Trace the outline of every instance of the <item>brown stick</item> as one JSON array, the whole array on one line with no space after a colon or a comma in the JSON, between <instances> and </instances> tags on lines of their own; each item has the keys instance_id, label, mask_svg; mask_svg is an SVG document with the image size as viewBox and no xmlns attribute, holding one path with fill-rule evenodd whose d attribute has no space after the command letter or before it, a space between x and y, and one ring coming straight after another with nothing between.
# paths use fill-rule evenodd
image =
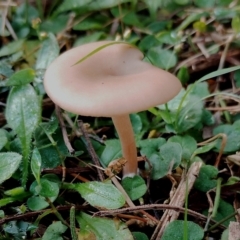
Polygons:
<instances>
[{"instance_id":1,"label":"brown stick","mask_svg":"<svg viewBox=\"0 0 240 240\"><path fill-rule=\"evenodd\" d=\"M98 175L100 180L103 181L104 179L104 175L102 171L100 169L101 165L100 167L99 159L92 145L89 137L88 134L85 129L83 125L83 122L80 120L78 123L79 128L80 128L83 135L86 141L86 143L87 149L92 158L92 159L94 163L97 167L96 170L97 168Z\"/></svg>"},{"instance_id":2,"label":"brown stick","mask_svg":"<svg viewBox=\"0 0 240 240\"><path fill-rule=\"evenodd\" d=\"M186 176L182 176L181 182L180 182L178 187L173 196L169 204L177 207L181 207L184 205L186 196L190 191L198 175L200 169L202 165L202 162L194 162L190 167ZM165 211L154 232L150 240L161 239L164 230L169 223L177 219L179 215L179 212L172 210L169 210Z\"/></svg>"}]
</instances>

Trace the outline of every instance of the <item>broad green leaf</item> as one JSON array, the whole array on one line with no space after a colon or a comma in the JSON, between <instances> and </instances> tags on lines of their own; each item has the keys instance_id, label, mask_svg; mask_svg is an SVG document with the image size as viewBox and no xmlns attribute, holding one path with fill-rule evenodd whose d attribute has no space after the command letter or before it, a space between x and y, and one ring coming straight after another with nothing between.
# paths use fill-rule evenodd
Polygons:
<instances>
[{"instance_id":1,"label":"broad green leaf","mask_svg":"<svg viewBox=\"0 0 240 240\"><path fill-rule=\"evenodd\" d=\"M158 153L161 146L166 143L166 140L163 138L156 138L152 139L146 139L139 141L139 143L140 151L142 156L146 156L148 159L154 153Z\"/></svg>"},{"instance_id":2,"label":"broad green leaf","mask_svg":"<svg viewBox=\"0 0 240 240\"><path fill-rule=\"evenodd\" d=\"M143 37L140 42L138 46L140 50L141 49L143 51L147 50L152 47L157 46L159 46L160 42L152 35L148 35L144 37Z\"/></svg>"},{"instance_id":3,"label":"broad green leaf","mask_svg":"<svg viewBox=\"0 0 240 240\"><path fill-rule=\"evenodd\" d=\"M43 196L44 197L57 197L59 193L59 184L55 182L49 181L48 179L42 178L41 177L40 183L41 185L39 195Z\"/></svg>"},{"instance_id":4,"label":"broad green leaf","mask_svg":"<svg viewBox=\"0 0 240 240\"><path fill-rule=\"evenodd\" d=\"M133 235L135 240L149 240L149 239L146 234L145 234L141 232L132 232Z\"/></svg>"},{"instance_id":5,"label":"broad green leaf","mask_svg":"<svg viewBox=\"0 0 240 240\"><path fill-rule=\"evenodd\" d=\"M56 134L52 134L52 138L56 143L56 145L53 145L50 140L46 134L47 133L55 130L55 125L51 126L49 125L50 123L44 124L46 123L42 123L35 131L34 133L34 137L36 145L40 153L42 161L42 168L53 168L61 164L62 162L68 154L68 151L64 142L62 134L60 129L59 129L54 133ZM45 128L46 132L44 130Z\"/></svg>"},{"instance_id":6,"label":"broad green leaf","mask_svg":"<svg viewBox=\"0 0 240 240\"><path fill-rule=\"evenodd\" d=\"M217 180L218 170L216 167L209 165L203 165L200 170L198 177L195 182L194 187L198 190L205 192L209 191L211 189L215 188L217 184Z\"/></svg>"},{"instance_id":7,"label":"broad green leaf","mask_svg":"<svg viewBox=\"0 0 240 240\"><path fill-rule=\"evenodd\" d=\"M240 31L240 17L238 16L237 16L233 18L231 23L232 27L232 29L236 32L234 33L239 33Z\"/></svg>"},{"instance_id":8,"label":"broad green leaf","mask_svg":"<svg viewBox=\"0 0 240 240\"><path fill-rule=\"evenodd\" d=\"M10 77L14 72L12 69L12 67L8 62L8 60L7 62L5 58L4 60L1 60L0 63L0 73L1 75L6 77Z\"/></svg>"},{"instance_id":9,"label":"broad green leaf","mask_svg":"<svg viewBox=\"0 0 240 240\"><path fill-rule=\"evenodd\" d=\"M177 119L176 125L177 131L178 133L182 133L185 132L191 128L195 127L197 124L201 122L203 110L203 104L201 100L198 96L194 95L188 95L187 100L187 104L181 108Z\"/></svg>"},{"instance_id":10,"label":"broad green leaf","mask_svg":"<svg viewBox=\"0 0 240 240\"><path fill-rule=\"evenodd\" d=\"M240 70L236 70L238 71L235 71L234 75L234 79L236 84L236 87L239 88L240 86Z\"/></svg>"},{"instance_id":11,"label":"broad green leaf","mask_svg":"<svg viewBox=\"0 0 240 240\"><path fill-rule=\"evenodd\" d=\"M153 47L151 48L150 48L147 54L147 56L150 60L152 64L160 68L167 70L173 67L177 64L177 57L173 51L169 50L163 49L160 47Z\"/></svg>"},{"instance_id":12,"label":"broad green leaf","mask_svg":"<svg viewBox=\"0 0 240 240\"><path fill-rule=\"evenodd\" d=\"M135 135L140 134L141 131L143 126L141 119L141 117L137 114L130 114L130 119L132 124L133 130Z\"/></svg>"},{"instance_id":13,"label":"broad green leaf","mask_svg":"<svg viewBox=\"0 0 240 240\"><path fill-rule=\"evenodd\" d=\"M174 0L174 2L180 5L185 5L189 4L190 0Z\"/></svg>"},{"instance_id":14,"label":"broad green leaf","mask_svg":"<svg viewBox=\"0 0 240 240\"><path fill-rule=\"evenodd\" d=\"M40 30L46 32L50 32L56 34L62 31L66 28L66 26L70 17L69 14L62 14L60 15L54 16L42 22L40 26Z\"/></svg>"},{"instance_id":15,"label":"broad green leaf","mask_svg":"<svg viewBox=\"0 0 240 240\"><path fill-rule=\"evenodd\" d=\"M0 57L2 57L10 55L15 53L21 50L24 42L24 40L22 39L14 41L13 41L4 46L0 49Z\"/></svg>"},{"instance_id":16,"label":"broad green leaf","mask_svg":"<svg viewBox=\"0 0 240 240\"><path fill-rule=\"evenodd\" d=\"M73 26L73 30L78 30L82 31L89 30L102 30L103 27L109 19L106 17L101 16L103 15L99 15L95 17L90 17L85 19L79 23L77 25Z\"/></svg>"},{"instance_id":17,"label":"broad green leaf","mask_svg":"<svg viewBox=\"0 0 240 240\"><path fill-rule=\"evenodd\" d=\"M216 215L213 219L217 222L221 221L222 220L235 212L235 210L231 204L221 199L220 198L219 204ZM225 227L228 227L230 222L231 221L235 221L235 220L234 216L229 219L228 219L222 223ZM208 210L205 210L203 213L204 215L208 215Z\"/></svg>"},{"instance_id":18,"label":"broad green leaf","mask_svg":"<svg viewBox=\"0 0 240 240\"><path fill-rule=\"evenodd\" d=\"M105 141L105 144L106 146L103 151L100 157L101 162L104 167L107 167L111 161L119 158L122 157L122 151L120 141L116 139L112 139L114 140L109 140Z\"/></svg>"},{"instance_id":19,"label":"broad green leaf","mask_svg":"<svg viewBox=\"0 0 240 240\"><path fill-rule=\"evenodd\" d=\"M214 124L215 122L215 117L214 119L213 115L209 110L203 109L202 119L202 123L205 125L209 126Z\"/></svg>"},{"instance_id":20,"label":"broad green leaf","mask_svg":"<svg viewBox=\"0 0 240 240\"><path fill-rule=\"evenodd\" d=\"M47 201L46 201L44 197L40 196L32 196L28 198L27 203L27 207L32 211L36 211L44 209L48 207L49 205Z\"/></svg>"},{"instance_id":21,"label":"broad green leaf","mask_svg":"<svg viewBox=\"0 0 240 240\"><path fill-rule=\"evenodd\" d=\"M186 84L189 80L190 76L188 70L188 68L186 67L181 67L178 72L177 75L178 79L180 80L182 84Z\"/></svg>"},{"instance_id":22,"label":"broad green leaf","mask_svg":"<svg viewBox=\"0 0 240 240\"><path fill-rule=\"evenodd\" d=\"M193 153L197 148L197 144L196 140L192 137L188 135L180 136L176 135L174 136L169 138L168 141L169 142L175 142L180 144L182 148L183 152L182 153L182 158L185 160L190 160L191 157Z\"/></svg>"},{"instance_id":23,"label":"broad green leaf","mask_svg":"<svg viewBox=\"0 0 240 240\"><path fill-rule=\"evenodd\" d=\"M111 8L125 2L130 2L130 0L95 0L93 3L92 0L80 0L82 1L76 0L64 0L61 4L57 9L55 13L56 14L64 12L71 10L77 10L80 12L84 12L98 10L98 11L102 9Z\"/></svg>"},{"instance_id":24,"label":"broad green leaf","mask_svg":"<svg viewBox=\"0 0 240 240\"><path fill-rule=\"evenodd\" d=\"M194 95L198 96L199 98L203 98L209 96L210 94L209 90L209 86L207 82L198 82L195 84L190 84L188 85L188 89L191 88L191 94Z\"/></svg>"},{"instance_id":25,"label":"broad green leaf","mask_svg":"<svg viewBox=\"0 0 240 240\"><path fill-rule=\"evenodd\" d=\"M151 16L154 17L157 13L158 8L162 5L162 0L144 0L144 1L148 8Z\"/></svg>"},{"instance_id":26,"label":"broad green leaf","mask_svg":"<svg viewBox=\"0 0 240 240\"><path fill-rule=\"evenodd\" d=\"M38 97L33 87L30 84L21 86L15 87L14 86L11 90L7 100L6 113L6 118L9 125L17 134L19 139L20 139L22 151L23 158L22 171L23 176L22 179L22 183L25 187L27 181L28 173L30 149L30 145L33 132L37 126L40 120L41 105Z\"/></svg>"},{"instance_id":27,"label":"broad green leaf","mask_svg":"<svg viewBox=\"0 0 240 240\"><path fill-rule=\"evenodd\" d=\"M122 181L122 185L128 195L133 201L138 199L143 196L146 192L147 191L147 187L145 181L140 176L136 175L133 178L129 177L124 178Z\"/></svg>"},{"instance_id":28,"label":"broad green leaf","mask_svg":"<svg viewBox=\"0 0 240 240\"><path fill-rule=\"evenodd\" d=\"M46 133L51 135L51 134L55 133L56 129L57 131L58 125L58 120L56 116L54 114L47 123L42 123L41 126L44 130Z\"/></svg>"},{"instance_id":29,"label":"broad green leaf","mask_svg":"<svg viewBox=\"0 0 240 240\"><path fill-rule=\"evenodd\" d=\"M35 68L38 69L46 69L54 59L58 57L60 49L57 41L55 37L52 33L49 33L47 39L43 41L42 45L39 51Z\"/></svg>"},{"instance_id":30,"label":"broad green leaf","mask_svg":"<svg viewBox=\"0 0 240 240\"><path fill-rule=\"evenodd\" d=\"M80 227L80 231L78 237L78 239L85 239L108 240L112 239L117 240L134 240L134 239L131 233L127 227L126 224L117 219L114 220L100 217L93 217L85 213L82 212L78 215L76 215L76 218Z\"/></svg>"},{"instance_id":31,"label":"broad green leaf","mask_svg":"<svg viewBox=\"0 0 240 240\"><path fill-rule=\"evenodd\" d=\"M160 42L158 43L165 44L170 44L174 45L178 43L181 39L178 37L176 32L174 31L161 31L160 33L156 35L156 39ZM167 60L168 59L164 60L167 61Z\"/></svg>"},{"instance_id":32,"label":"broad green leaf","mask_svg":"<svg viewBox=\"0 0 240 240\"><path fill-rule=\"evenodd\" d=\"M85 36L82 36L76 39L73 46L75 47L78 46L92 42L94 42L100 40L101 38L105 38L105 33L102 31L95 31L91 34L89 34Z\"/></svg>"},{"instance_id":33,"label":"broad green leaf","mask_svg":"<svg viewBox=\"0 0 240 240\"><path fill-rule=\"evenodd\" d=\"M91 181L93 182L90 182L78 184L73 185L73 189L79 192L84 199L89 202L92 206L104 208L109 209L116 209L121 207L124 205L125 201L124 197L115 186L110 183L97 182Z\"/></svg>"},{"instance_id":34,"label":"broad green leaf","mask_svg":"<svg viewBox=\"0 0 240 240\"><path fill-rule=\"evenodd\" d=\"M194 0L195 5L200 8L210 8L215 6L215 2L217 1L213 0Z\"/></svg>"},{"instance_id":35,"label":"broad green leaf","mask_svg":"<svg viewBox=\"0 0 240 240\"><path fill-rule=\"evenodd\" d=\"M17 240L22 239L26 239L27 237L27 231L33 230L37 229L37 227L27 222L21 221L23 220L18 221L14 220L15 221L11 221L4 225L4 232L8 233L9 234Z\"/></svg>"},{"instance_id":36,"label":"broad green leaf","mask_svg":"<svg viewBox=\"0 0 240 240\"><path fill-rule=\"evenodd\" d=\"M7 144L8 140L6 131L4 129L0 129L0 150Z\"/></svg>"},{"instance_id":37,"label":"broad green leaf","mask_svg":"<svg viewBox=\"0 0 240 240\"><path fill-rule=\"evenodd\" d=\"M187 239L190 240L202 240L204 236L204 232L202 228L198 225L193 222L189 221L186 222L182 220L176 220L169 223L164 231L161 240L168 240L172 239L177 240L182 240L184 239L184 235L185 223L187 228L188 229L186 229L188 237Z\"/></svg>"},{"instance_id":38,"label":"broad green leaf","mask_svg":"<svg viewBox=\"0 0 240 240\"><path fill-rule=\"evenodd\" d=\"M62 240L64 239L60 236L67 230L68 227L64 225L59 221L52 223L46 230L42 238L42 240Z\"/></svg>"},{"instance_id":39,"label":"broad green leaf","mask_svg":"<svg viewBox=\"0 0 240 240\"><path fill-rule=\"evenodd\" d=\"M229 240L229 229L225 229L222 233L221 238L221 240Z\"/></svg>"},{"instance_id":40,"label":"broad green leaf","mask_svg":"<svg viewBox=\"0 0 240 240\"><path fill-rule=\"evenodd\" d=\"M227 143L224 149L224 153L231 153L239 150L240 148L240 129L238 129L238 127L234 125L225 124L223 125L218 126L213 130L213 134L216 135L220 133L225 133L227 136ZM217 140L217 144L216 148L218 152L220 149L222 139L218 139L220 140Z\"/></svg>"},{"instance_id":41,"label":"broad green leaf","mask_svg":"<svg viewBox=\"0 0 240 240\"><path fill-rule=\"evenodd\" d=\"M12 152L6 152L4 153L0 153L0 184L11 177L13 173L17 170L21 162L22 158L22 157L20 154Z\"/></svg>"},{"instance_id":42,"label":"broad green leaf","mask_svg":"<svg viewBox=\"0 0 240 240\"><path fill-rule=\"evenodd\" d=\"M157 153L153 153L149 158L149 162L150 161L152 165L151 178L154 180L156 180L163 177L168 174L168 172L175 169L181 163L182 153L182 149L180 144L178 143L170 142L165 144L160 147L160 153L156 154ZM145 163L145 167L148 169L149 167L147 163Z\"/></svg>"},{"instance_id":43,"label":"broad green leaf","mask_svg":"<svg viewBox=\"0 0 240 240\"><path fill-rule=\"evenodd\" d=\"M19 86L27 84L33 81L35 76L35 72L34 70L30 68L26 68L26 69L21 70L12 75L11 76L5 83L5 86Z\"/></svg>"},{"instance_id":44,"label":"broad green leaf","mask_svg":"<svg viewBox=\"0 0 240 240\"><path fill-rule=\"evenodd\" d=\"M45 199L45 197L41 196L38 195L41 194L41 193L46 196L47 195L51 195L53 196L48 199L52 202L54 202L58 196L59 191L60 181L58 177L56 175L52 174L45 174L41 179L41 185L43 182L43 187L41 188L36 181L33 182L30 187L30 192L35 196L28 198L27 203L28 208L33 211L37 211L45 208L49 206L49 204ZM54 191L51 193L51 188L56 188L52 190ZM47 184L46 182L47 180Z\"/></svg>"}]
</instances>

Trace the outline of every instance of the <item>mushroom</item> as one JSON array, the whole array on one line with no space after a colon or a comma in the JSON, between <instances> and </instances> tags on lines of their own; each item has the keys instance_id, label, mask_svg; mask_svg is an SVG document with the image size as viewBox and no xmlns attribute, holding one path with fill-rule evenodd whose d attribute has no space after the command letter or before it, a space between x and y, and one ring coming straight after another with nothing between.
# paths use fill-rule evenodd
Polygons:
<instances>
[{"instance_id":1,"label":"mushroom","mask_svg":"<svg viewBox=\"0 0 240 240\"><path fill-rule=\"evenodd\" d=\"M151 107L165 103L174 97L180 91L181 87L180 81L173 75L148 63L143 61L143 53L131 44L107 41L100 41L79 46L64 53L54 60L48 68L45 74L44 81L44 85L46 92L51 99L55 103L63 109L79 115L99 117L111 117L119 137L121 144L123 157L127 160L123 170L123 177L133 177L137 172L137 153L133 129L130 121L129 114L149 109ZM80 63L76 64L79 60L99 48L102 50L97 51Z\"/></svg>"}]
</instances>

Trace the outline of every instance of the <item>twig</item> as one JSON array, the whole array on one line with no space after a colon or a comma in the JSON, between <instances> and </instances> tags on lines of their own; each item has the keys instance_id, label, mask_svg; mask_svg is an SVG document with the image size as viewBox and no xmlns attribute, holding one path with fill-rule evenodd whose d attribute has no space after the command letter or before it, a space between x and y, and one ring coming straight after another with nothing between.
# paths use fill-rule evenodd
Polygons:
<instances>
[{"instance_id":1,"label":"twig","mask_svg":"<svg viewBox=\"0 0 240 240\"><path fill-rule=\"evenodd\" d=\"M92 158L93 161L96 166L97 166L97 172L100 180L103 181L104 179L104 177L103 173L98 167L101 167L99 161L99 159L92 145L89 137L83 125L83 123L80 119L80 121L78 121L78 125L81 130L82 133L86 141L86 146L89 153Z\"/></svg>"},{"instance_id":2,"label":"twig","mask_svg":"<svg viewBox=\"0 0 240 240\"><path fill-rule=\"evenodd\" d=\"M63 137L64 141L65 144L70 154L74 154L75 150L73 149L69 140L68 136L64 122L59 106L55 105L55 109L57 117L59 121Z\"/></svg>"},{"instance_id":3,"label":"twig","mask_svg":"<svg viewBox=\"0 0 240 240\"><path fill-rule=\"evenodd\" d=\"M183 175L180 183L177 189L174 194L173 198L171 199L170 204L178 207L182 207L183 206L185 201L186 193L190 191L198 175L200 169L202 165L202 162L194 162L190 167L186 176ZM177 219L179 215L179 212L174 211L170 210L166 210L168 211L165 211L154 232L151 238L151 240L160 239L166 226L171 222Z\"/></svg>"},{"instance_id":4,"label":"twig","mask_svg":"<svg viewBox=\"0 0 240 240\"><path fill-rule=\"evenodd\" d=\"M52 212L52 209L48 209L50 208L42 210L31 212L29 212L22 214L10 216L6 216L6 217L0 219L0 225L1 225L10 221L17 220L25 219L30 218L32 218L36 216L45 212L46 211L51 210ZM59 206L55 208L59 211L69 211L72 206ZM76 210L83 210L89 208L86 206L75 206Z\"/></svg>"},{"instance_id":5,"label":"twig","mask_svg":"<svg viewBox=\"0 0 240 240\"><path fill-rule=\"evenodd\" d=\"M114 210L104 211L100 211L94 214L93 216L104 216L115 215L124 213L128 213L135 212L141 210L172 210L177 211L181 213L183 213L185 212L185 208L182 207L165 204L152 204L150 205L144 205L132 207L125 208ZM195 211L188 209L187 213L192 216L197 220L207 221L207 217ZM213 220L211 220L212 225L213 224L216 224L217 222ZM223 229L227 228L224 226L223 226L219 226Z\"/></svg>"}]
</instances>

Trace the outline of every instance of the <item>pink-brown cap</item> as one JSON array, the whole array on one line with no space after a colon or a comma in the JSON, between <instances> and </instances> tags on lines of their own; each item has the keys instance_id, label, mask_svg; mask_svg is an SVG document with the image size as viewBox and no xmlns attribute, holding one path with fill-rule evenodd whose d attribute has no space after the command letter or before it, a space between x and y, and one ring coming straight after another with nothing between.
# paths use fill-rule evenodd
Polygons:
<instances>
[{"instance_id":1,"label":"pink-brown cap","mask_svg":"<svg viewBox=\"0 0 240 240\"><path fill-rule=\"evenodd\" d=\"M111 45L104 48L94 54L79 64L73 65L91 52L100 47L111 42L109 41L101 41L80 46L67 51L58 57L49 67L46 72L44 80L44 86L47 93L54 103L67 111L81 115L101 117L108 117L142 111L154 106L165 103L174 97L181 90L181 83L175 76L148 63L142 61L143 57L143 53L135 47L126 43L120 43Z\"/></svg>"}]
</instances>

